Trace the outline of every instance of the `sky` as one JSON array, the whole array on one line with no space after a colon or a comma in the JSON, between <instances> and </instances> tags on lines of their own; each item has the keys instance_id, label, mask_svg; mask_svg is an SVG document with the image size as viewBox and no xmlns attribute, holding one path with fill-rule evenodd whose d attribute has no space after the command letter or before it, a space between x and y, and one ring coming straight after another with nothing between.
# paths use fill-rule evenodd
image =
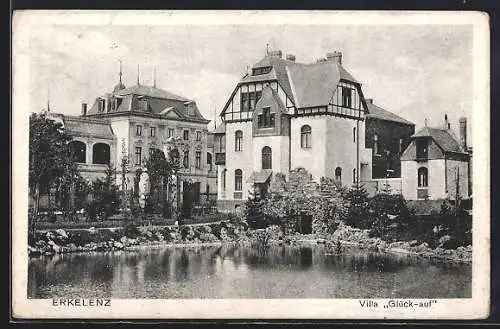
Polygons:
<instances>
[{"instance_id":1,"label":"sky","mask_svg":"<svg viewBox=\"0 0 500 329\"><path fill-rule=\"evenodd\" d=\"M335 50L343 53L343 66L361 83L365 98L374 98L374 103L415 123L417 130L423 127L426 118L429 126L440 126L446 113L454 130L458 130L458 117L467 117L470 137L472 106L472 25L345 25L275 24L199 25L187 24L167 25L82 25L76 24L66 25L48 24L31 29L29 46L30 62L30 96L32 111L40 111L50 99L51 111L74 115L80 114L81 102L92 104L96 97L110 91L118 81L119 60L123 61L123 80L126 87L135 84L137 79L137 65L140 65L140 84L152 85L153 68L156 67L157 87L196 101L201 113L211 121L222 109L239 80L249 67L265 56L267 43L271 50L282 50L284 54L295 54L297 62L310 63Z\"/></svg>"}]
</instances>

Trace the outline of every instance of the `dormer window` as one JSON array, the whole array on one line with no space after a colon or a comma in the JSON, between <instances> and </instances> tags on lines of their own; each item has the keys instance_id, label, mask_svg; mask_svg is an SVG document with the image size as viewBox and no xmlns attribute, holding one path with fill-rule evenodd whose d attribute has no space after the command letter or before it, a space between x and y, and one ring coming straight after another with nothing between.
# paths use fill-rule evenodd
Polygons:
<instances>
[{"instance_id":1,"label":"dormer window","mask_svg":"<svg viewBox=\"0 0 500 329\"><path fill-rule=\"evenodd\" d=\"M267 66L269 67L265 67L253 68L252 70L252 74L253 76L265 74L269 73L272 69L272 66Z\"/></svg>"},{"instance_id":2,"label":"dormer window","mask_svg":"<svg viewBox=\"0 0 500 329\"><path fill-rule=\"evenodd\" d=\"M265 107L267 108L263 108L262 112L263 113L258 115L258 128L271 128L275 126L275 122L274 113L270 113L270 107Z\"/></svg>"},{"instance_id":3,"label":"dormer window","mask_svg":"<svg viewBox=\"0 0 500 329\"><path fill-rule=\"evenodd\" d=\"M99 99L98 104L98 112L102 113L103 111L104 113L105 107L105 99Z\"/></svg>"}]
</instances>

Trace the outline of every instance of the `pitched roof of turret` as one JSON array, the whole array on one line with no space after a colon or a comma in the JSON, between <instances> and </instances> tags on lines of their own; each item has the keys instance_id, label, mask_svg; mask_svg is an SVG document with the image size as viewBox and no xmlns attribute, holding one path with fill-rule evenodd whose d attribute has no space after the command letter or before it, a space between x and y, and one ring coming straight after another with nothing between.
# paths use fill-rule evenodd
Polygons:
<instances>
[{"instance_id":1,"label":"pitched roof of turret","mask_svg":"<svg viewBox=\"0 0 500 329\"><path fill-rule=\"evenodd\" d=\"M445 152L466 153L462 149L459 143L450 131L446 129L434 128L428 127L426 126L413 135L412 138L421 137L431 137Z\"/></svg>"}]
</instances>

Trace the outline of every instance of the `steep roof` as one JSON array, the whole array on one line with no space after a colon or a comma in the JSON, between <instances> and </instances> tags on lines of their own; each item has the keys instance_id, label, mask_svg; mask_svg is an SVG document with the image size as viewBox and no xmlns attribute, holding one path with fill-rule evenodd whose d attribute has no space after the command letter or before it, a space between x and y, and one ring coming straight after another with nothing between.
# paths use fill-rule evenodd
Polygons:
<instances>
[{"instance_id":1,"label":"steep roof","mask_svg":"<svg viewBox=\"0 0 500 329\"><path fill-rule=\"evenodd\" d=\"M91 135L97 137L108 139L112 139L115 137L112 129L110 124L103 120L94 119L90 119L82 117L66 116L62 115L62 117L64 128L70 135Z\"/></svg>"},{"instance_id":2,"label":"steep roof","mask_svg":"<svg viewBox=\"0 0 500 329\"><path fill-rule=\"evenodd\" d=\"M431 137L445 152L466 153L462 149L459 143L447 129L432 128L426 126L413 135L412 138L421 137Z\"/></svg>"},{"instance_id":3,"label":"steep roof","mask_svg":"<svg viewBox=\"0 0 500 329\"><path fill-rule=\"evenodd\" d=\"M313 64L304 64L286 67L289 75L294 94L295 102L297 107L312 107L326 105L329 103L340 80L343 79L350 81L357 82L341 65L330 61L326 61Z\"/></svg>"},{"instance_id":4,"label":"steep roof","mask_svg":"<svg viewBox=\"0 0 500 329\"><path fill-rule=\"evenodd\" d=\"M151 86L143 85L136 85L114 92L113 95L117 96L134 95L147 96L157 98L176 100L186 102L191 100L186 98L172 93L162 89Z\"/></svg>"},{"instance_id":5,"label":"steep roof","mask_svg":"<svg viewBox=\"0 0 500 329\"><path fill-rule=\"evenodd\" d=\"M409 125L413 125L415 124L395 114L376 105L369 101L365 102L367 103L369 113L365 114L367 118L373 118L381 120L397 122Z\"/></svg>"},{"instance_id":6,"label":"steep roof","mask_svg":"<svg viewBox=\"0 0 500 329\"><path fill-rule=\"evenodd\" d=\"M301 65L293 61L284 59L279 57L271 56L266 56L255 64L252 68L255 69L255 68L272 67L271 71L269 73L257 75L245 75L239 83L253 82L273 80L277 80L280 85L288 96L293 100L293 96L289 80L288 74L286 68L290 66Z\"/></svg>"},{"instance_id":7,"label":"steep roof","mask_svg":"<svg viewBox=\"0 0 500 329\"><path fill-rule=\"evenodd\" d=\"M141 85L136 85L127 88L115 91L110 94L106 94L98 98L88 112L88 115L96 115L107 113L130 112L142 112L184 119L199 121L204 121L209 122L203 116L199 110L196 102L183 97L153 86ZM99 98L109 100L116 98L121 99L121 103L118 108L103 112L99 112Z\"/></svg>"},{"instance_id":8,"label":"steep roof","mask_svg":"<svg viewBox=\"0 0 500 329\"><path fill-rule=\"evenodd\" d=\"M268 106L270 106L276 109L280 112L286 114L287 110L281 99L276 91L269 86L264 86L263 90L262 91L262 96L258 101L256 104L256 109L262 108Z\"/></svg>"},{"instance_id":9,"label":"steep roof","mask_svg":"<svg viewBox=\"0 0 500 329\"><path fill-rule=\"evenodd\" d=\"M251 69L269 67L273 67L268 73L256 75L246 74L240 81L240 83L277 80L280 85L288 96L294 101L297 107L310 107L328 104L340 79L357 83L357 81L342 65L333 61L326 60L310 64L300 63L290 60L268 55L263 58L254 65Z\"/></svg>"}]
</instances>

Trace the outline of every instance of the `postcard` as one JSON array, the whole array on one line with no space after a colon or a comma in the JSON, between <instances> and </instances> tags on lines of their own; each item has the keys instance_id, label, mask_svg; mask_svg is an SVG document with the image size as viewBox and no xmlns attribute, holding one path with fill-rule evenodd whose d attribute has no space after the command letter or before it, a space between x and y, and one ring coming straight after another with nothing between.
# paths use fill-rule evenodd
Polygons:
<instances>
[{"instance_id":1,"label":"postcard","mask_svg":"<svg viewBox=\"0 0 500 329\"><path fill-rule=\"evenodd\" d=\"M12 64L13 121L12 214L12 318L19 319L482 319L488 317L490 299L489 16L482 12L379 11L148 11L27 10L14 12Z\"/></svg>"}]
</instances>

